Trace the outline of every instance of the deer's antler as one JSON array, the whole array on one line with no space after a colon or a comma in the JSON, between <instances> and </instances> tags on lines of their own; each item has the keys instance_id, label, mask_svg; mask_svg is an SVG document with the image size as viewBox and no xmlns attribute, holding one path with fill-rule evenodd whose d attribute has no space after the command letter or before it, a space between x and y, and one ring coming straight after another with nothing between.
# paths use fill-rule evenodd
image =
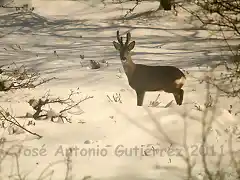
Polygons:
<instances>
[{"instance_id":1,"label":"deer's antler","mask_svg":"<svg viewBox=\"0 0 240 180\"><path fill-rule=\"evenodd\" d=\"M127 38L125 44L125 45L129 45L128 44L131 38L131 35L129 31L127 34Z\"/></svg>"},{"instance_id":2,"label":"deer's antler","mask_svg":"<svg viewBox=\"0 0 240 180\"><path fill-rule=\"evenodd\" d=\"M121 36L120 38L119 32L118 30L117 33L117 39L120 44L123 45L123 40Z\"/></svg>"}]
</instances>

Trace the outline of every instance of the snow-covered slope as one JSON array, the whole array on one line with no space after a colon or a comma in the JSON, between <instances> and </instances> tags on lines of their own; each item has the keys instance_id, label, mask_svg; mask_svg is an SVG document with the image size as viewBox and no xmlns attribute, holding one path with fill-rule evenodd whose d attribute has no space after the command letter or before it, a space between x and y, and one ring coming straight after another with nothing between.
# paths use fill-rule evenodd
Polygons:
<instances>
[{"instance_id":1,"label":"snow-covered slope","mask_svg":"<svg viewBox=\"0 0 240 180\"><path fill-rule=\"evenodd\" d=\"M34 14L1 13L0 20L1 37L0 46L0 64L7 64L14 62L18 64L22 64L40 71L43 77L55 77L57 78L34 89L23 89L0 93L0 103L3 108L8 109L16 116L22 116L32 111L28 103L29 99L43 96L48 91L56 97L66 97L70 90L79 89L80 93L76 100L88 95L94 97L79 104L81 109L76 109L71 112L72 122L62 124L49 121L35 121L35 126L27 126L31 131L40 134L44 138L38 139L28 133L11 135L5 130L1 129L2 136L7 139L2 150L12 145L23 145L24 149L20 154L17 162L15 157L8 156L1 163L1 178L6 179L12 176L27 175L26 179L63 179L66 175L67 168L73 179L91 178L96 179L181 179L185 172L186 165L179 155L183 149L182 144L186 138L191 158L196 158L196 175L201 171L201 125L204 115L204 111L197 110L196 105L204 106L206 93L206 86L191 76L202 78L207 70L219 62L220 46L224 46L223 40L211 37L209 33L186 22L187 13L181 10L178 17L168 12L156 12L153 17L143 17L122 21L117 19L125 13L127 8L132 7L133 3L125 4L123 8L120 4L110 4L105 7L101 1L33 0L31 4L35 7ZM136 94L129 86L125 75L122 69L118 54L111 43L115 40L117 29L123 34L127 31L131 32L133 40L137 40L133 58L134 62L152 65L174 65L188 71L187 82L184 88L185 93L183 106L178 107L174 101L169 107L164 107L173 99L173 95L160 92L159 107L149 107L150 102L155 100L159 92L146 93L143 107L136 107ZM215 111L210 108L205 121L214 120L209 139L209 149L220 152L227 150L228 128L234 126L238 123L239 117L229 113L228 108L232 103L236 111L240 107L239 102L231 98L220 97ZM136 13L154 9L158 6L158 2L144 2L135 11ZM79 148L73 152L71 167L67 167L65 153L67 147ZM89 69L89 60L107 61L109 65L103 64L99 70ZM120 93L122 102L110 102L107 96L111 98L115 93ZM208 159L217 159L216 154L209 154ZM238 141L234 138L234 147L239 147ZM17 43L22 48L15 50L13 48ZM21 124L29 119L18 118ZM96 154L91 154L88 148L93 148ZM184 137L184 130L187 125L187 135ZM160 168L164 166L174 166L175 168ZM215 94L215 89L211 89L213 98ZM84 55L84 59L80 59L80 55ZM158 148L159 152L151 151ZM232 45L238 42L232 40ZM10 151L16 151L17 146ZM226 160L226 168L229 161ZM139 149L136 154L136 147Z\"/></svg>"}]
</instances>

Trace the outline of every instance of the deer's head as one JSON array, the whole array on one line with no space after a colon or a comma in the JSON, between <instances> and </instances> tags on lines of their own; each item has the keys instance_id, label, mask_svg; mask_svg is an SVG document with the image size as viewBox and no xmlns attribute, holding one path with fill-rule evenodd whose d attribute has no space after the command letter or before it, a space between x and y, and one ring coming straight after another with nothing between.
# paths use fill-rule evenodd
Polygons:
<instances>
[{"instance_id":1,"label":"deer's head","mask_svg":"<svg viewBox=\"0 0 240 180\"><path fill-rule=\"evenodd\" d=\"M120 54L120 58L123 65L125 65L129 63L129 61L131 61L130 51L134 48L135 44L135 41L133 41L130 43L129 44L131 37L130 31L129 33L128 31L126 41L127 42L123 43L123 38L119 36L119 31L117 31L117 38L118 42L113 41L113 44L116 50L118 50Z\"/></svg>"}]
</instances>

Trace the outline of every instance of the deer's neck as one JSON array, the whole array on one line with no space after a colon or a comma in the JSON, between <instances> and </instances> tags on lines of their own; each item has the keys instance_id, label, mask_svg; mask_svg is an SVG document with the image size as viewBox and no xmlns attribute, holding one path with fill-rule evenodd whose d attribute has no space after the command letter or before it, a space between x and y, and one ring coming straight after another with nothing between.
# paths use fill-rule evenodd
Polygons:
<instances>
[{"instance_id":1,"label":"deer's neck","mask_svg":"<svg viewBox=\"0 0 240 180\"><path fill-rule=\"evenodd\" d=\"M136 66L136 65L132 60L131 56L129 55L127 58L127 62L122 64L126 75L127 75L128 81L130 81L135 70Z\"/></svg>"}]
</instances>

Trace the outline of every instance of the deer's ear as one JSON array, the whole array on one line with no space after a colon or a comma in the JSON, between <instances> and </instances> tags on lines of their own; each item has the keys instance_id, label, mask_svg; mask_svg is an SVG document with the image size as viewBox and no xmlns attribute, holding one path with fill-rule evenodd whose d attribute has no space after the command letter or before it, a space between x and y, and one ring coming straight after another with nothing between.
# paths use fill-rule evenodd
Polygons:
<instances>
[{"instance_id":1,"label":"deer's ear","mask_svg":"<svg viewBox=\"0 0 240 180\"><path fill-rule=\"evenodd\" d=\"M120 44L114 41L113 40L113 44L115 48L115 49L120 51Z\"/></svg>"},{"instance_id":2,"label":"deer's ear","mask_svg":"<svg viewBox=\"0 0 240 180\"><path fill-rule=\"evenodd\" d=\"M135 41L132 41L128 46L128 50L131 51L135 46Z\"/></svg>"}]
</instances>

